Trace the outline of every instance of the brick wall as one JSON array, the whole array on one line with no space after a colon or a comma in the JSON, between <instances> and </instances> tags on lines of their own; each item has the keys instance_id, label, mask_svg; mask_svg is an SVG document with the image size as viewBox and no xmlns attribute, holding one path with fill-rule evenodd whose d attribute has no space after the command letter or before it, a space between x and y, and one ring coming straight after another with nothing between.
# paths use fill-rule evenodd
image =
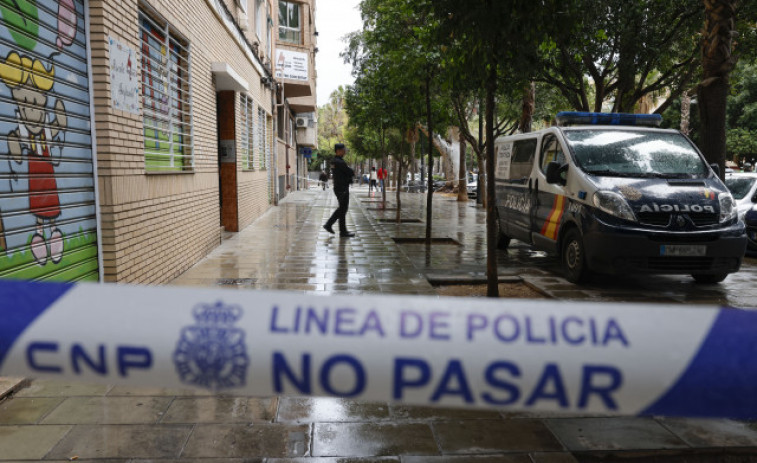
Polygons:
<instances>
[{"instance_id":1,"label":"brick wall","mask_svg":"<svg viewBox=\"0 0 757 463\"><path fill-rule=\"evenodd\" d=\"M210 69L211 63L217 61L227 62L249 85L249 94L257 104L271 112L270 94L260 83L261 77L205 0L151 0L146 3L180 35L187 39L190 47L191 87L193 128L194 170L189 173L154 174L145 172L143 126L142 116L112 109L107 37L111 36L137 52L137 65L141 62L137 0L90 0L90 16L99 184L100 192L104 271L106 281L145 283L161 283L174 279L220 243L220 214L218 180L218 146L215 85ZM242 172L241 158L238 163L240 226L248 224L268 208L268 197L265 172Z\"/></svg>"}]
</instances>

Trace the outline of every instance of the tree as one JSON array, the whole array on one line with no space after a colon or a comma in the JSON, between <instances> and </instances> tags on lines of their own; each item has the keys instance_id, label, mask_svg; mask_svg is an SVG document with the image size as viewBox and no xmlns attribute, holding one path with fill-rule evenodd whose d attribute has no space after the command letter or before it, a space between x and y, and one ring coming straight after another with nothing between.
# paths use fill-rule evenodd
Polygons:
<instances>
[{"instance_id":1,"label":"tree","mask_svg":"<svg viewBox=\"0 0 757 463\"><path fill-rule=\"evenodd\" d=\"M551 21L560 23L560 27L541 45L539 56L541 64L535 78L558 89L576 111L602 111L605 104L611 104L611 112L632 112L639 99L656 92L667 92L668 97L660 106L660 113L686 89L690 87L697 68L697 31L701 23L701 6L698 0L577 0L565 3Z\"/></svg>"},{"instance_id":2,"label":"tree","mask_svg":"<svg viewBox=\"0 0 757 463\"><path fill-rule=\"evenodd\" d=\"M708 162L719 164L721 179L725 174L726 132L726 103L729 90L729 75L735 64L735 59L732 55L732 39L734 32L736 9L736 0L704 0L705 10L705 23L701 47L702 55L702 80L698 87L698 103L702 127L700 147Z\"/></svg>"},{"instance_id":3,"label":"tree","mask_svg":"<svg viewBox=\"0 0 757 463\"><path fill-rule=\"evenodd\" d=\"M319 146L328 146L332 147L336 143L342 142L345 137L345 132L348 122L348 118L345 106L346 90L342 85L331 93L328 103L318 108L318 132Z\"/></svg>"},{"instance_id":4,"label":"tree","mask_svg":"<svg viewBox=\"0 0 757 463\"><path fill-rule=\"evenodd\" d=\"M472 98L482 94L485 105L485 136L480 136L476 144L485 143L486 148L487 266L487 297L498 297L498 281L496 261L496 249L498 234L495 204L494 169L494 140L505 128L510 118L497 117L498 107L498 96L516 93L515 122L520 116L522 90L535 72L536 52L538 45L544 41L546 29L555 22L550 16L556 11L557 1L545 0L538 2L523 0L471 0L464 2L453 0L436 0L434 4L434 10L441 24L439 39L447 48L444 56L446 73L453 80L452 87L457 86L456 112L461 120L465 118L462 114ZM469 143L473 141L472 133L464 134Z\"/></svg>"},{"instance_id":5,"label":"tree","mask_svg":"<svg viewBox=\"0 0 757 463\"><path fill-rule=\"evenodd\" d=\"M355 98L348 98L348 112L357 127L378 129L384 142L387 130L396 130L403 134L414 128L424 119L428 130L432 132L434 120L443 119L444 105L438 101L437 94L434 89L438 55L431 31L436 27L433 19L429 15L431 0L414 1L406 0L362 0L360 7L364 25L362 31L351 35L348 48L344 55L346 60L352 63L356 80L353 92ZM431 235L431 196L433 191L429 182L429 195L427 199L427 240ZM405 150L395 153L395 159L402 157ZM386 160L386 144L382 143L382 151ZM432 157L428 167L433 165Z\"/></svg>"}]
</instances>

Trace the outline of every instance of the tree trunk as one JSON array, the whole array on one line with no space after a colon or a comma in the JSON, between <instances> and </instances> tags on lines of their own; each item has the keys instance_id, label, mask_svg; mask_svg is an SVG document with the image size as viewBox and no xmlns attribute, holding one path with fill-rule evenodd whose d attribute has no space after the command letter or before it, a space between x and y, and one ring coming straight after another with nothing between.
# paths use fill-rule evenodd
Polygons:
<instances>
[{"instance_id":1,"label":"tree trunk","mask_svg":"<svg viewBox=\"0 0 757 463\"><path fill-rule=\"evenodd\" d=\"M428 170L427 189L426 232L426 245L431 246L432 218L433 179L433 167L434 163L433 158L433 137L432 114L430 90L430 85L431 77L429 73L426 78L425 86L426 96L427 127L428 131Z\"/></svg>"},{"instance_id":2,"label":"tree trunk","mask_svg":"<svg viewBox=\"0 0 757 463\"><path fill-rule=\"evenodd\" d=\"M410 149L409 164L408 172L410 173L410 181L415 181L415 174L417 173L416 158L415 159L416 151L416 144L418 140L417 128L413 127L407 131L407 140L410 145Z\"/></svg>"},{"instance_id":3,"label":"tree trunk","mask_svg":"<svg viewBox=\"0 0 757 463\"><path fill-rule=\"evenodd\" d=\"M382 162L380 168L385 170L388 165L387 162L387 158L385 148L385 130L383 126L381 128L381 140L382 158ZM382 193L382 207L385 211L386 207L386 190L388 186L388 180L385 175L382 180L379 180L380 184L383 184Z\"/></svg>"},{"instance_id":4,"label":"tree trunk","mask_svg":"<svg viewBox=\"0 0 757 463\"><path fill-rule=\"evenodd\" d=\"M401 224L401 194L400 181L402 173L402 162L398 161L396 164L396 180L397 178L396 185L397 185L396 192L396 220L397 224Z\"/></svg>"},{"instance_id":5,"label":"tree trunk","mask_svg":"<svg viewBox=\"0 0 757 463\"><path fill-rule=\"evenodd\" d=\"M519 126L522 133L531 132L532 128L533 117L535 106L535 83L532 82L524 88L524 93L522 103L522 112Z\"/></svg>"},{"instance_id":6,"label":"tree trunk","mask_svg":"<svg viewBox=\"0 0 757 463\"><path fill-rule=\"evenodd\" d=\"M486 196L487 200L486 207L487 267L487 297L498 298L497 250L498 226L496 220L495 204L494 159L495 153L494 132L495 95L497 87L497 62L493 58L489 64L490 68L486 86Z\"/></svg>"},{"instance_id":7,"label":"tree trunk","mask_svg":"<svg viewBox=\"0 0 757 463\"><path fill-rule=\"evenodd\" d=\"M681 96L681 118L680 131L686 135L690 134L690 120L691 98L687 91L684 91Z\"/></svg>"},{"instance_id":8,"label":"tree trunk","mask_svg":"<svg viewBox=\"0 0 757 463\"><path fill-rule=\"evenodd\" d=\"M701 149L709 163L716 163L720 169L720 177L724 179L725 169L726 141L726 101L729 90L729 75L735 63L731 53L732 36L734 31L736 0L704 0L705 10L705 23L702 44L702 57L703 79L698 88L698 103L701 121Z\"/></svg>"},{"instance_id":9,"label":"tree trunk","mask_svg":"<svg viewBox=\"0 0 757 463\"><path fill-rule=\"evenodd\" d=\"M468 202L467 187L466 155L466 146L464 138L461 136L459 139L459 152L460 159L459 163L458 180L458 202Z\"/></svg>"},{"instance_id":10,"label":"tree trunk","mask_svg":"<svg viewBox=\"0 0 757 463\"><path fill-rule=\"evenodd\" d=\"M479 100L479 148L478 158L479 178L479 187L478 196L481 200L482 205L486 208L487 203L485 171L485 147L483 146L484 140L484 122L482 119L484 112L483 107L484 95Z\"/></svg>"},{"instance_id":11,"label":"tree trunk","mask_svg":"<svg viewBox=\"0 0 757 463\"><path fill-rule=\"evenodd\" d=\"M398 189L397 187L399 178L396 173L397 173L398 169L398 160L396 156L392 156L391 160L392 170L393 170L395 174L392 179L391 182L391 186L394 188Z\"/></svg>"},{"instance_id":12,"label":"tree trunk","mask_svg":"<svg viewBox=\"0 0 757 463\"><path fill-rule=\"evenodd\" d=\"M450 158L450 153L443 149L440 151L442 159L442 164L444 176L446 181L445 186L446 189L452 189L454 186L454 179L453 166L452 162Z\"/></svg>"},{"instance_id":13,"label":"tree trunk","mask_svg":"<svg viewBox=\"0 0 757 463\"><path fill-rule=\"evenodd\" d=\"M481 200L482 205L486 208L487 203L485 169L486 164L485 159L486 155L485 151L478 156L478 170L479 174L478 178L479 182L479 189L478 193Z\"/></svg>"}]
</instances>

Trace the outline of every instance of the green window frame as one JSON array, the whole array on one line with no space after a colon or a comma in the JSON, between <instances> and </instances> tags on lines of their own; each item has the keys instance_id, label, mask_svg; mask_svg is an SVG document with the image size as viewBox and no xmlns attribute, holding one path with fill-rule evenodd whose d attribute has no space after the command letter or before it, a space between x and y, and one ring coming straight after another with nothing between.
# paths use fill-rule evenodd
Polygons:
<instances>
[{"instance_id":1,"label":"green window frame","mask_svg":"<svg viewBox=\"0 0 757 463\"><path fill-rule=\"evenodd\" d=\"M175 172L192 171L194 167L189 56L190 50L188 42L174 34L167 22L139 11L142 75L142 86L141 90L144 132L145 168L147 172Z\"/></svg>"}]
</instances>

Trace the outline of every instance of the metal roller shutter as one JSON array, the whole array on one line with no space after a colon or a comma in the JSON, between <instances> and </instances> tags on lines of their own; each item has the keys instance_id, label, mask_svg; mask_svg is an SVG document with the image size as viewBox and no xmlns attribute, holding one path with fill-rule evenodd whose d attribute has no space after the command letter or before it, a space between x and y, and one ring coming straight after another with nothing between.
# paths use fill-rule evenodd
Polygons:
<instances>
[{"instance_id":1,"label":"metal roller shutter","mask_svg":"<svg viewBox=\"0 0 757 463\"><path fill-rule=\"evenodd\" d=\"M13 278L67 281L98 280L96 211L84 8L82 0L0 0L0 278Z\"/></svg>"}]
</instances>

